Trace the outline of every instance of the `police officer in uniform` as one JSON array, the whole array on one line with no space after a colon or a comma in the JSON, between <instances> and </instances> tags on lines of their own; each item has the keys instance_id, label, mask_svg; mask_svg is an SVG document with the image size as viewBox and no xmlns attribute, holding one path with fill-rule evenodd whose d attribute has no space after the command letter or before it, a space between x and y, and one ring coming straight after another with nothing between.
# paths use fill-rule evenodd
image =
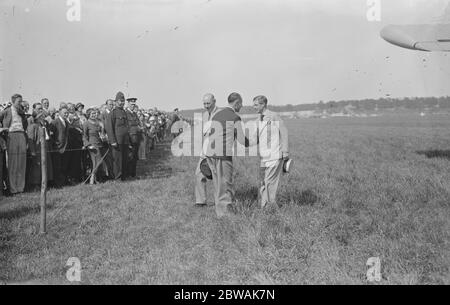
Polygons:
<instances>
[{"instance_id":1,"label":"police officer in uniform","mask_svg":"<svg viewBox=\"0 0 450 305\"><path fill-rule=\"evenodd\" d=\"M116 106L107 118L106 131L108 136L108 140L112 148L114 177L116 180L121 179L122 181L126 179L128 174L127 165L130 141L129 126L127 115L127 113L124 108L125 102L125 98L123 92L118 92L116 96Z\"/></svg>"},{"instance_id":2,"label":"police officer in uniform","mask_svg":"<svg viewBox=\"0 0 450 305\"><path fill-rule=\"evenodd\" d=\"M128 104L128 108L126 112L129 126L130 142L131 151L129 155L129 165L128 163L129 176L136 177L136 173L137 161L139 157L138 153L141 140L141 131L139 118L135 110L137 98L127 98Z\"/></svg>"}]
</instances>

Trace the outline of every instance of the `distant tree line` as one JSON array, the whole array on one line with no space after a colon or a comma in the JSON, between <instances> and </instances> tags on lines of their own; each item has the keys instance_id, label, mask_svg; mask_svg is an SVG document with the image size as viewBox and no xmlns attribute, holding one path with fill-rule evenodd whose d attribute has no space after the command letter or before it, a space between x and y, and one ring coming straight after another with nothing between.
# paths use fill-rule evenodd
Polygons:
<instances>
[{"instance_id":1,"label":"distant tree line","mask_svg":"<svg viewBox=\"0 0 450 305\"><path fill-rule=\"evenodd\" d=\"M438 111L439 109L446 110L450 110L450 96L445 96L441 97L422 97L388 98L353 100L331 101L325 102L321 101L317 103L311 103L294 105L290 104L279 106L269 105L270 109L276 112L310 111L333 113L345 111L362 112L370 112L388 110L404 109L413 110L421 110ZM252 106L244 106L241 110L240 114L250 114L255 112ZM197 109L193 110L186 110L181 113L187 117L193 117L193 112L201 112L203 109Z\"/></svg>"},{"instance_id":2,"label":"distant tree line","mask_svg":"<svg viewBox=\"0 0 450 305\"><path fill-rule=\"evenodd\" d=\"M329 112L339 112L345 110L350 110L356 112L370 112L379 110L380 111L390 109L432 110L435 109L450 109L450 96L443 97L416 97L394 98L365 99L363 100L351 100L333 101L303 104L294 105L290 104L279 106L270 105L270 109L277 112L308 111ZM240 113L250 113L254 112L251 106L244 106Z\"/></svg>"}]
</instances>

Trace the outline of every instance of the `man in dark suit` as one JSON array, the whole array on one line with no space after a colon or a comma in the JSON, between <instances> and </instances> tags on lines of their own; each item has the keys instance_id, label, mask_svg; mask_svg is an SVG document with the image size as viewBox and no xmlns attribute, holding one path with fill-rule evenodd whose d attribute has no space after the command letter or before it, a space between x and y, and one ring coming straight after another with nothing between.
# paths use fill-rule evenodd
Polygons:
<instances>
[{"instance_id":1,"label":"man in dark suit","mask_svg":"<svg viewBox=\"0 0 450 305\"><path fill-rule=\"evenodd\" d=\"M212 173L212 177L215 193L215 208L217 216L220 218L234 212L235 194L233 182L233 148L236 141L247 147L249 146L249 140L245 136L240 116L238 114L242 106L242 97L237 93L231 93L228 98L228 106L218 111L211 119L211 127L208 136L209 145L207 145L206 152L207 161Z\"/></svg>"},{"instance_id":2,"label":"man in dark suit","mask_svg":"<svg viewBox=\"0 0 450 305\"><path fill-rule=\"evenodd\" d=\"M105 103L106 107L104 111L100 114L100 119L103 124L105 130L107 130L107 127L110 122L109 118L110 114L114 108L115 106L115 100L111 99L108 99ZM114 179L113 171L114 173L113 166L114 162L113 159L112 150L113 150L110 144L109 143L107 144L108 148L107 153L104 160L105 163L107 168L107 172L108 179Z\"/></svg>"},{"instance_id":3,"label":"man in dark suit","mask_svg":"<svg viewBox=\"0 0 450 305\"><path fill-rule=\"evenodd\" d=\"M116 180L121 179L122 181L126 179L128 171L127 168L127 157L128 157L130 141L129 137L129 127L126 110L124 110L125 100L124 94L122 92L118 92L116 96L116 108L112 110L112 111L108 117L106 128L108 139L113 151L113 163L114 176Z\"/></svg>"},{"instance_id":4,"label":"man in dark suit","mask_svg":"<svg viewBox=\"0 0 450 305\"><path fill-rule=\"evenodd\" d=\"M128 165L129 173L129 177L136 177L136 172L138 156L139 149L141 138L141 131L139 118L135 110L136 106L136 98L127 99L128 103L127 116L129 127L130 140L131 152Z\"/></svg>"},{"instance_id":5,"label":"man in dark suit","mask_svg":"<svg viewBox=\"0 0 450 305\"><path fill-rule=\"evenodd\" d=\"M53 138L53 149L52 158L54 168L55 186L60 188L66 184L69 166L69 161L67 149L69 133L69 123L67 120L69 114L67 108L61 108L59 112L59 116L52 122Z\"/></svg>"},{"instance_id":6,"label":"man in dark suit","mask_svg":"<svg viewBox=\"0 0 450 305\"><path fill-rule=\"evenodd\" d=\"M114 108L115 106L115 101L111 99L108 99L105 103L106 106L104 111L101 112L100 117L101 120L106 127L106 125L108 117Z\"/></svg>"}]
</instances>

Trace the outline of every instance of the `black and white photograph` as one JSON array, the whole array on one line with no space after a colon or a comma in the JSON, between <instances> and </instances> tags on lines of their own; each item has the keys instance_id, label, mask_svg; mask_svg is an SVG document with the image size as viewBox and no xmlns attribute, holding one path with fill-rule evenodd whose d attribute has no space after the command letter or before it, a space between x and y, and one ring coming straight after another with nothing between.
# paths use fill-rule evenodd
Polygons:
<instances>
[{"instance_id":1,"label":"black and white photograph","mask_svg":"<svg viewBox=\"0 0 450 305\"><path fill-rule=\"evenodd\" d=\"M0 0L0 285L151 285L165 303L190 304L245 302L251 304L285 302L299 285L450 285L450 0Z\"/></svg>"}]
</instances>

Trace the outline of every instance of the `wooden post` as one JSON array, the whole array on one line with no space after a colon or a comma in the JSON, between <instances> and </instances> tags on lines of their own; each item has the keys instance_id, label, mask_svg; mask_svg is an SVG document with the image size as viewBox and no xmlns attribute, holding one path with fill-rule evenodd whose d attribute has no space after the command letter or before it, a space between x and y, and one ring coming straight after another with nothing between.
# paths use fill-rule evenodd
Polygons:
<instances>
[{"instance_id":1,"label":"wooden post","mask_svg":"<svg viewBox=\"0 0 450 305\"><path fill-rule=\"evenodd\" d=\"M46 145L45 128L40 126L39 130L41 149L41 171L42 181L41 185L40 208L40 234L46 234L46 203L47 181L47 152Z\"/></svg>"}]
</instances>

